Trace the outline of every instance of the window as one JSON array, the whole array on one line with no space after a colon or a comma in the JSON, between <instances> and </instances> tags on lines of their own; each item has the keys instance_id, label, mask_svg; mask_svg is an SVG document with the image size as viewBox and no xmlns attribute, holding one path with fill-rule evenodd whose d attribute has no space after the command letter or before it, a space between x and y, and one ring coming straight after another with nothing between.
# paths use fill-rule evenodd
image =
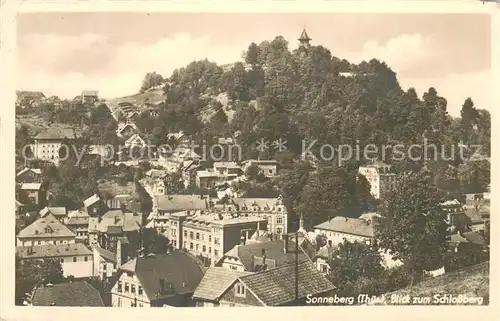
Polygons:
<instances>
[{"instance_id":1,"label":"window","mask_svg":"<svg viewBox=\"0 0 500 321\"><path fill-rule=\"evenodd\" d=\"M187 230L184 230L184 237L187 237Z\"/></svg>"},{"instance_id":2,"label":"window","mask_svg":"<svg viewBox=\"0 0 500 321\"><path fill-rule=\"evenodd\" d=\"M135 293L136 287L134 284L131 284L131 293Z\"/></svg>"},{"instance_id":3,"label":"window","mask_svg":"<svg viewBox=\"0 0 500 321\"><path fill-rule=\"evenodd\" d=\"M322 273L328 273L328 265L326 264L321 264L320 267Z\"/></svg>"},{"instance_id":4,"label":"window","mask_svg":"<svg viewBox=\"0 0 500 321\"><path fill-rule=\"evenodd\" d=\"M277 217L277 224L282 224L283 223L283 219L280 215L280 217Z\"/></svg>"},{"instance_id":5,"label":"window","mask_svg":"<svg viewBox=\"0 0 500 321\"><path fill-rule=\"evenodd\" d=\"M237 267L232 265L230 267L231 270L237 270Z\"/></svg>"},{"instance_id":6,"label":"window","mask_svg":"<svg viewBox=\"0 0 500 321\"><path fill-rule=\"evenodd\" d=\"M143 290L142 286L139 285L138 288L138 294L141 295L143 294Z\"/></svg>"},{"instance_id":7,"label":"window","mask_svg":"<svg viewBox=\"0 0 500 321\"><path fill-rule=\"evenodd\" d=\"M245 297L245 288L244 286L240 284L236 284L236 296L241 297Z\"/></svg>"},{"instance_id":8,"label":"window","mask_svg":"<svg viewBox=\"0 0 500 321\"><path fill-rule=\"evenodd\" d=\"M200 238L200 234L198 233L196 233L196 240L199 240Z\"/></svg>"},{"instance_id":9,"label":"window","mask_svg":"<svg viewBox=\"0 0 500 321\"><path fill-rule=\"evenodd\" d=\"M77 262L77 257L73 257L73 262Z\"/></svg>"},{"instance_id":10,"label":"window","mask_svg":"<svg viewBox=\"0 0 500 321\"><path fill-rule=\"evenodd\" d=\"M210 246L208 252L211 254L212 251L211 248Z\"/></svg>"},{"instance_id":11,"label":"window","mask_svg":"<svg viewBox=\"0 0 500 321\"><path fill-rule=\"evenodd\" d=\"M199 244L196 244L195 247L196 251L200 250L199 249Z\"/></svg>"},{"instance_id":12,"label":"window","mask_svg":"<svg viewBox=\"0 0 500 321\"><path fill-rule=\"evenodd\" d=\"M138 304L139 307L143 307L143 304L141 303Z\"/></svg>"},{"instance_id":13,"label":"window","mask_svg":"<svg viewBox=\"0 0 500 321\"><path fill-rule=\"evenodd\" d=\"M120 298L118 298L117 305L119 307L123 306L122 305L122 299Z\"/></svg>"},{"instance_id":14,"label":"window","mask_svg":"<svg viewBox=\"0 0 500 321\"><path fill-rule=\"evenodd\" d=\"M212 238L210 234L209 237L209 242L212 242Z\"/></svg>"},{"instance_id":15,"label":"window","mask_svg":"<svg viewBox=\"0 0 500 321\"><path fill-rule=\"evenodd\" d=\"M130 287L129 283L125 282L124 285L125 283L125 289L124 290L125 292L129 292L130 291Z\"/></svg>"},{"instance_id":16,"label":"window","mask_svg":"<svg viewBox=\"0 0 500 321\"><path fill-rule=\"evenodd\" d=\"M277 228L277 234L282 234L282 228Z\"/></svg>"},{"instance_id":17,"label":"window","mask_svg":"<svg viewBox=\"0 0 500 321\"><path fill-rule=\"evenodd\" d=\"M64 263L64 258L61 258L60 261L62 263Z\"/></svg>"},{"instance_id":18,"label":"window","mask_svg":"<svg viewBox=\"0 0 500 321\"><path fill-rule=\"evenodd\" d=\"M194 237L194 233L192 232L190 232L190 238L193 239Z\"/></svg>"},{"instance_id":19,"label":"window","mask_svg":"<svg viewBox=\"0 0 500 321\"><path fill-rule=\"evenodd\" d=\"M107 269L107 265L105 262L103 265L103 271L106 271Z\"/></svg>"},{"instance_id":20,"label":"window","mask_svg":"<svg viewBox=\"0 0 500 321\"><path fill-rule=\"evenodd\" d=\"M120 279L117 284L117 290L120 294L121 293L123 288L122 287L122 282Z\"/></svg>"},{"instance_id":21,"label":"window","mask_svg":"<svg viewBox=\"0 0 500 321\"><path fill-rule=\"evenodd\" d=\"M175 237L176 237L176 229L172 229L172 236Z\"/></svg>"},{"instance_id":22,"label":"window","mask_svg":"<svg viewBox=\"0 0 500 321\"><path fill-rule=\"evenodd\" d=\"M214 244L218 245L219 243L219 239L218 238L214 238Z\"/></svg>"},{"instance_id":23,"label":"window","mask_svg":"<svg viewBox=\"0 0 500 321\"><path fill-rule=\"evenodd\" d=\"M88 257L86 255L84 258L85 263L86 262L88 261Z\"/></svg>"},{"instance_id":24,"label":"window","mask_svg":"<svg viewBox=\"0 0 500 321\"><path fill-rule=\"evenodd\" d=\"M214 249L214 255L217 256L218 256L218 250Z\"/></svg>"},{"instance_id":25,"label":"window","mask_svg":"<svg viewBox=\"0 0 500 321\"><path fill-rule=\"evenodd\" d=\"M190 249L193 250L193 243L191 241L190 245Z\"/></svg>"},{"instance_id":26,"label":"window","mask_svg":"<svg viewBox=\"0 0 500 321\"><path fill-rule=\"evenodd\" d=\"M202 251L205 252L206 252L206 247L204 244L202 247Z\"/></svg>"}]
</instances>

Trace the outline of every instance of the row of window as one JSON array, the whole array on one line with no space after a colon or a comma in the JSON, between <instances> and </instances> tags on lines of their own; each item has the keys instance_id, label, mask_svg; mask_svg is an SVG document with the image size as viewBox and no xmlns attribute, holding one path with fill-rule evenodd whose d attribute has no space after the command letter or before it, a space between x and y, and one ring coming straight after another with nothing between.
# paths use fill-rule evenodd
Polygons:
<instances>
[{"instance_id":1,"label":"row of window","mask_svg":"<svg viewBox=\"0 0 500 321\"><path fill-rule=\"evenodd\" d=\"M118 298L117 302L117 306L120 307L122 307L122 298ZM130 307L136 307L136 306L133 301L130 301ZM139 307L143 307L143 304L139 302L138 304L137 302L137 306Z\"/></svg>"},{"instance_id":2,"label":"row of window","mask_svg":"<svg viewBox=\"0 0 500 321\"><path fill-rule=\"evenodd\" d=\"M200 244L193 244L191 241L189 244L189 249L192 250L199 251L200 249ZM203 246L202 244L201 249L203 253L207 253L207 248L204 244ZM214 249L214 255L218 256L218 250L216 249ZM210 247L208 247L208 253L211 254L212 252L212 248ZM188 242L184 241L184 248L187 249L187 243Z\"/></svg>"},{"instance_id":3,"label":"row of window","mask_svg":"<svg viewBox=\"0 0 500 321\"><path fill-rule=\"evenodd\" d=\"M138 285L127 282L122 282L120 279L117 284L117 292L122 293L130 293L135 294L137 290L137 294L139 295L143 295L143 289L141 285Z\"/></svg>"},{"instance_id":4,"label":"row of window","mask_svg":"<svg viewBox=\"0 0 500 321\"><path fill-rule=\"evenodd\" d=\"M61 263L70 262L69 260L71 259L67 259L67 261L65 261L65 258L61 258L60 261ZM77 257L73 257L72 260L72 262L76 262L78 261ZM86 263L89 259L89 257L85 256L84 259L84 260Z\"/></svg>"}]
</instances>

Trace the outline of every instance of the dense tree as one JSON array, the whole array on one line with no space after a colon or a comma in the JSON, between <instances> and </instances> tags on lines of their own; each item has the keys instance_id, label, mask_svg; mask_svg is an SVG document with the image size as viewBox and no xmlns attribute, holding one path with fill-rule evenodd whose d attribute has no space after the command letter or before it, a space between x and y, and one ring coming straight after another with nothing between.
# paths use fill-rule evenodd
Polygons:
<instances>
[{"instance_id":1,"label":"dense tree","mask_svg":"<svg viewBox=\"0 0 500 321\"><path fill-rule=\"evenodd\" d=\"M141 93L151 88L158 87L162 85L164 81L163 77L155 72L150 72L152 73L147 73L144 79L141 87L140 90Z\"/></svg>"},{"instance_id":2,"label":"dense tree","mask_svg":"<svg viewBox=\"0 0 500 321\"><path fill-rule=\"evenodd\" d=\"M458 167L458 176L460 183L460 188L462 193L479 193L487 191L487 188L490 183L491 167L489 160L480 160L476 161L469 161L463 164Z\"/></svg>"},{"instance_id":3,"label":"dense tree","mask_svg":"<svg viewBox=\"0 0 500 321\"><path fill-rule=\"evenodd\" d=\"M445 220L446 216L440 205L441 199L437 189L432 183L430 178L422 173L405 173L398 177L398 188L390 191L379 209L381 218L376 226L376 234L380 247L390 250L395 259L401 259L416 276L420 275L424 269L439 268L442 264L442 257L445 251L446 239L446 227Z\"/></svg>"},{"instance_id":4,"label":"dense tree","mask_svg":"<svg viewBox=\"0 0 500 321\"><path fill-rule=\"evenodd\" d=\"M15 274L16 286L15 290L16 294L16 304L22 304L25 293L31 293L35 286L39 286L45 284L50 283L54 284L62 282L64 280L62 268L60 261L55 259L35 260L21 260L16 254L15 267Z\"/></svg>"}]
</instances>

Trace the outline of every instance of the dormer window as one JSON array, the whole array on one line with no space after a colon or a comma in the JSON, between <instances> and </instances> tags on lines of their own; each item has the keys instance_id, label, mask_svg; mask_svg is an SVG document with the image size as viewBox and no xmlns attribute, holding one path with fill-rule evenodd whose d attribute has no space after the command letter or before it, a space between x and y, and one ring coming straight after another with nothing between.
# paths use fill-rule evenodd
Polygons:
<instances>
[{"instance_id":1,"label":"dormer window","mask_svg":"<svg viewBox=\"0 0 500 321\"><path fill-rule=\"evenodd\" d=\"M236 284L236 289L235 293L237 297L245 297L246 295L246 293L244 285L240 284Z\"/></svg>"}]
</instances>

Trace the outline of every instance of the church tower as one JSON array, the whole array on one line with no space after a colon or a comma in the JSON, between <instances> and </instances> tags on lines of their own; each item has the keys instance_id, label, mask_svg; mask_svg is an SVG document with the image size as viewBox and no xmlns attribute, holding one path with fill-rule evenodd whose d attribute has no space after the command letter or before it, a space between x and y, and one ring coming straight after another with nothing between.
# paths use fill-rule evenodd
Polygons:
<instances>
[{"instance_id":1,"label":"church tower","mask_svg":"<svg viewBox=\"0 0 500 321\"><path fill-rule=\"evenodd\" d=\"M299 38L298 37L299 44L300 42L299 47L305 48L309 48L310 46L310 41L312 40L308 35L305 29L306 28L304 28Z\"/></svg>"}]
</instances>

